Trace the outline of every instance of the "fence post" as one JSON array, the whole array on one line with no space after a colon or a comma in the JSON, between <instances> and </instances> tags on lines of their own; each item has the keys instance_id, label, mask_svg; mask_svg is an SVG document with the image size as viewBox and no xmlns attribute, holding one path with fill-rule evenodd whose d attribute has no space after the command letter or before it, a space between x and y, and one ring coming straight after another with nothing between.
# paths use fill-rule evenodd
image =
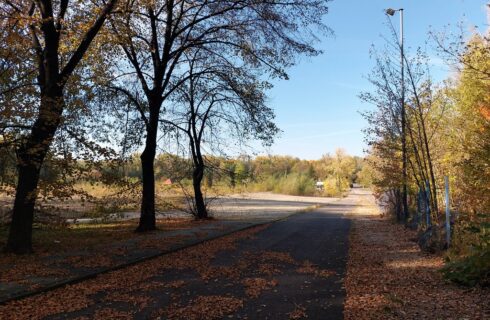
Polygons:
<instances>
[{"instance_id":1,"label":"fence post","mask_svg":"<svg viewBox=\"0 0 490 320\"><path fill-rule=\"evenodd\" d=\"M426 212L426 219L428 229L430 226L431 228L431 217L430 198L430 186L428 181L426 181L426 188L425 192L426 208L425 206Z\"/></svg>"},{"instance_id":2,"label":"fence post","mask_svg":"<svg viewBox=\"0 0 490 320\"><path fill-rule=\"evenodd\" d=\"M449 177L445 175L445 192L446 212L446 239L447 247L449 247L450 243L451 234L450 223L450 205L449 186Z\"/></svg>"}]
</instances>

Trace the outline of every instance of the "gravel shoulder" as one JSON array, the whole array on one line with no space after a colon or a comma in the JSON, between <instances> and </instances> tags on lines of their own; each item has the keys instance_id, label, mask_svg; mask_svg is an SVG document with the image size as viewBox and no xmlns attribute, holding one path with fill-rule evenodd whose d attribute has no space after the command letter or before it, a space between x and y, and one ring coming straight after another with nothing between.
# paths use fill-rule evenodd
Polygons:
<instances>
[{"instance_id":1,"label":"gravel shoulder","mask_svg":"<svg viewBox=\"0 0 490 320\"><path fill-rule=\"evenodd\" d=\"M317 197L296 196L277 194L266 192L251 193L235 194L224 196L220 196L208 199L209 203L208 208L211 216L217 219L234 220L268 220L282 218L286 217L298 211L326 205L333 204L341 200L340 198ZM157 213L157 218L190 218L189 213L173 210ZM118 213L113 215L114 218L119 220L134 219L139 217L139 212L132 211Z\"/></svg>"}]
</instances>

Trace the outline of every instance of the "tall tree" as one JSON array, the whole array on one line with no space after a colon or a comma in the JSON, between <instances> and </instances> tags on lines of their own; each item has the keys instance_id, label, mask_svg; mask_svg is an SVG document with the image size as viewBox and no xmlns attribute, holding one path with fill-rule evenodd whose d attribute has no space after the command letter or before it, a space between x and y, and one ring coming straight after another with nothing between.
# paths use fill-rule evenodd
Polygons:
<instances>
[{"instance_id":1,"label":"tall tree","mask_svg":"<svg viewBox=\"0 0 490 320\"><path fill-rule=\"evenodd\" d=\"M264 90L270 87L269 83L259 81L250 68L238 68L214 57L209 57L205 51L197 49L190 58L188 70L189 76L184 86L180 87L173 98L172 108L168 110L172 118L161 120L166 124L184 134L187 140L193 165L193 171L192 175L194 195L194 205L193 212L198 219L208 218L208 214L201 187L206 167L206 163L202 145L205 140L208 151L219 145L241 142L253 138L261 141L266 145L270 145L279 130L273 122L274 114L272 110L265 105L265 94ZM237 174L237 180L242 179Z\"/></svg>"},{"instance_id":2,"label":"tall tree","mask_svg":"<svg viewBox=\"0 0 490 320\"><path fill-rule=\"evenodd\" d=\"M39 105L38 111L32 113L33 122L29 129L29 133L22 137L22 141L17 151L17 161L18 177L11 225L6 249L11 252L20 253L27 253L32 251L32 228L34 207L37 195L37 189L41 167L48 152L56 132L60 124L65 106L64 90L69 80L109 15L115 6L117 0L110 0L105 5L75 3L71 3L67 0L56 1L46 0L7 2L1 5L3 23L12 34L11 39L18 39L25 43L29 42L32 64L36 68L28 72L35 72L37 89L35 103ZM80 12L84 13L85 17L79 16Z\"/></svg>"},{"instance_id":3,"label":"tall tree","mask_svg":"<svg viewBox=\"0 0 490 320\"><path fill-rule=\"evenodd\" d=\"M396 174L402 151L401 143L401 113L402 107L400 103L400 78L397 59L393 61L393 56L388 49L381 54L374 51L376 66L370 78L375 88L374 92L361 94L361 99L376 105L377 110L364 114L370 126L366 131L368 141L377 162L371 164L380 173L379 180L373 182L380 187L385 186L396 199L393 200L399 220L407 220L403 208L404 201L402 186L395 186L404 179ZM407 162L411 175L406 182L412 191L429 186L430 192L429 196L433 215L437 218L437 188L429 134L427 128L428 119L426 115L433 106L433 92L432 83L426 65L427 57L422 52L418 52L412 59L405 55L407 74L404 80L407 84L406 114L407 152Z\"/></svg>"},{"instance_id":4,"label":"tall tree","mask_svg":"<svg viewBox=\"0 0 490 320\"><path fill-rule=\"evenodd\" d=\"M466 50L461 58L467 62L462 67L458 78L450 84L448 89L443 93L449 97L447 116L443 119L445 130L436 136L436 143L444 143L445 149L442 157L446 160L444 170L449 172L454 182L453 189L454 202L458 204L461 211L468 213L472 219L476 219L477 215L487 213L487 220L490 206L490 168L489 164L490 154L490 77L479 76L486 73L490 74L490 42L484 37L475 33L470 39ZM451 130L447 128L458 128L458 130Z\"/></svg>"}]
</instances>

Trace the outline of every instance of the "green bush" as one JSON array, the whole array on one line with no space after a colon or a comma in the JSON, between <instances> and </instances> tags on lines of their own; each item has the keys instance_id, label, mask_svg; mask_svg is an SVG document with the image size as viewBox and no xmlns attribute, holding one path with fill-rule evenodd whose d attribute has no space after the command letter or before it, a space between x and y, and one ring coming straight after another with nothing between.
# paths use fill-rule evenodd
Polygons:
<instances>
[{"instance_id":1,"label":"green bush","mask_svg":"<svg viewBox=\"0 0 490 320\"><path fill-rule=\"evenodd\" d=\"M486 286L490 286L490 223L481 223L479 224L466 226L463 231L456 234L456 239L454 248L449 251L448 258L448 262L442 271L445 278L459 284L467 286L473 286L477 285Z\"/></svg>"},{"instance_id":2,"label":"green bush","mask_svg":"<svg viewBox=\"0 0 490 320\"><path fill-rule=\"evenodd\" d=\"M442 271L446 279L465 286L474 286L478 284L482 286L490 286L490 251L487 249L481 251L477 249L474 255L468 256L460 260L451 261L444 267Z\"/></svg>"},{"instance_id":3,"label":"green bush","mask_svg":"<svg viewBox=\"0 0 490 320\"><path fill-rule=\"evenodd\" d=\"M312 178L305 174L291 174L280 179L275 186L273 190L274 192L279 193L291 195L298 195L305 196L314 195L316 190L315 187L315 182Z\"/></svg>"}]
</instances>

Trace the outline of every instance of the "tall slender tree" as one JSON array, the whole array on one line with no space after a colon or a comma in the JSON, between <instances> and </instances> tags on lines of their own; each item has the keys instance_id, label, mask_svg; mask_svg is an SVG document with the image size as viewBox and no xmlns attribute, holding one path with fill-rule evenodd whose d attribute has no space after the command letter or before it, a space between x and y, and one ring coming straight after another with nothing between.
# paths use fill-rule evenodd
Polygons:
<instances>
[{"instance_id":1,"label":"tall slender tree","mask_svg":"<svg viewBox=\"0 0 490 320\"><path fill-rule=\"evenodd\" d=\"M162 120L163 123L181 132L185 136L193 166L192 174L194 198L192 211L198 219L208 218L207 208L201 187L207 165L202 145L206 141L207 150L220 149L219 145L234 143L239 143L252 138L262 141L266 145L270 145L279 130L273 122L274 116L274 111L265 105L265 90L271 87L269 83L259 80L252 68L236 67L217 57L208 56L205 50L196 49L188 58L189 64L188 70L189 76L185 84L178 89L172 97L172 107L168 110L171 118Z\"/></svg>"},{"instance_id":2,"label":"tall slender tree","mask_svg":"<svg viewBox=\"0 0 490 320\"><path fill-rule=\"evenodd\" d=\"M364 114L370 125L366 131L368 142L372 148L377 163L373 163L374 168L378 170L383 178L379 181L375 181L375 185L386 188L396 198L393 202L395 206L399 220L406 220L403 208L403 190L402 185L398 185L404 178L396 173L401 171L396 164L400 159L402 150L401 143L402 132L401 127L400 83L398 69L398 63L394 62L389 50L381 54L375 52L376 66L370 78L375 88L375 92L361 94L361 99L376 105L378 110ZM407 159L407 164L411 173L407 182L412 190L423 188L428 184L430 191L429 197L434 218L436 218L438 209L436 181L429 136L427 130L427 119L425 115L433 107L432 86L429 73L425 65L426 56L420 52L410 59L405 56L405 62L407 69L407 77L405 81L408 85L406 106Z\"/></svg>"}]
</instances>

